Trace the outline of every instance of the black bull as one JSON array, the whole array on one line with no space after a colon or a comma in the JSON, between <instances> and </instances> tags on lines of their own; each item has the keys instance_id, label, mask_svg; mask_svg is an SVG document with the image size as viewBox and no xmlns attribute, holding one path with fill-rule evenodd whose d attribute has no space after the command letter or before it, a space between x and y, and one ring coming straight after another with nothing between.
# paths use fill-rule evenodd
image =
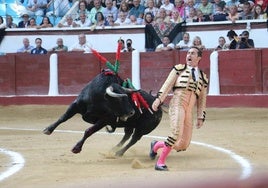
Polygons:
<instances>
[{"instance_id":1,"label":"black bull","mask_svg":"<svg viewBox=\"0 0 268 188\"><path fill-rule=\"evenodd\" d=\"M118 127L123 127L125 133L121 141L113 148L115 151L117 156L121 156L144 135L148 134L157 127L161 120L162 116L162 110L160 109L156 112L151 113L146 109L142 107L142 114L140 111L135 105L131 98L131 92L139 92L147 102L150 108L155 97L142 90L134 91L130 91L122 87L123 80L118 76L106 71L104 71L98 75L90 82L84 88L73 103L69 107L65 113L54 123L43 130L43 133L49 135L62 123L73 117L74 115L78 113L82 115L83 120L93 125L84 131L84 135L80 141L73 147L72 152L75 153L79 153L82 149L83 144L87 138L96 132L105 127L108 132L113 132ZM132 136L132 137L128 144L124 147L123 146L126 141ZM109 125L113 129L107 129Z\"/></svg>"}]
</instances>

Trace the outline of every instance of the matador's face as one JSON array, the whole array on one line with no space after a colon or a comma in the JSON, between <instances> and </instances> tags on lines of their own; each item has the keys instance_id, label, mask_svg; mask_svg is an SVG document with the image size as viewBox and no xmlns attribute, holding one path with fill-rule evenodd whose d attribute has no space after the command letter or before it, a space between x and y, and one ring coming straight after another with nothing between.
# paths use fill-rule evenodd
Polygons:
<instances>
[{"instance_id":1,"label":"matador's face","mask_svg":"<svg viewBox=\"0 0 268 188\"><path fill-rule=\"evenodd\" d=\"M188 65L192 67L197 67L199 62L201 59L200 55L199 57L198 54L198 50L194 48L192 48L187 52L186 61L187 65Z\"/></svg>"}]
</instances>

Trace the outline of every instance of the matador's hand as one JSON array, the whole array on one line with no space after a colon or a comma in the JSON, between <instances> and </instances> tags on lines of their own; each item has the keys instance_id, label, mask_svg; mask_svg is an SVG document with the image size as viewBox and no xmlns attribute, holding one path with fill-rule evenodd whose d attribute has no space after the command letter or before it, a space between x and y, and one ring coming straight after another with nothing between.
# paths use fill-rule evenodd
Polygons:
<instances>
[{"instance_id":1,"label":"matador's hand","mask_svg":"<svg viewBox=\"0 0 268 188\"><path fill-rule=\"evenodd\" d=\"M159 98L156 98L152 105L152 109L155 111L157 111L159 106L161 102Z\"/></svg>"},{"instance_id":2,"label":"matador's hand","mask_svg":"<svg viewBox=\"0 0 268 188\"><path fill-rule=\"evenodd\" d=\"M197 121L196 128L198 129L202 127L204 122L202 119L198 119Z\"/></svg>"}]
</instances>

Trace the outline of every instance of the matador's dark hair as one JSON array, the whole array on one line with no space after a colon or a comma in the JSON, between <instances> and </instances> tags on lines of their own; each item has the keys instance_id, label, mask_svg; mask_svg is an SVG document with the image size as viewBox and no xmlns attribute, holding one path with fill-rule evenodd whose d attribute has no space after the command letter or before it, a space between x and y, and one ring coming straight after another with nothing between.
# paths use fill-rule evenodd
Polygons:
<instances>
[{"instance_id":1,"label":"matador's dark hair","mask_svg":"<svg viewBox=\"0 0 268 188\"><path fill-rule=\"evenodd\" d=\"M199 48L195 46L191 46L190 49L193 48L198 50L198 57L202 57L202 50Z\"/></svg>"}]
</instances>

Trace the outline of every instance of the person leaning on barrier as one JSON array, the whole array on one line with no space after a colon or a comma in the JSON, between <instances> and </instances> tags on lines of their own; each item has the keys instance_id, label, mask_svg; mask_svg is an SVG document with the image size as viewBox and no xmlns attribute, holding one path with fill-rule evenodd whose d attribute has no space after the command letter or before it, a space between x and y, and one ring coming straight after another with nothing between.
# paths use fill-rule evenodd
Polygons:
<instances>
[{"instance_id":1,"label":"person leaning on barrier","mask_svg":"<svg viewBox=\"0 0 268 188\"><path fill-rule=\"evenodd\" d=\"M36 47L31 50L31 54L47 54L47 50L42 47L42 39L40 38L36 38L35 41Z\"/></svg>"},{"instance_id":2,"label":"person leaning on barrier","mask_svg":"<svg viewBox=\"0 0 268 188\"><path fill-rule=\"evenodd\" d=\"M126 41L127 47L127 51L130 52L134 51L136 49L132 47L132 40L131 39L127 39Z\"/></svg>"},{"instance_id":3,"label":"person leaning on barrier","mask_svg":"<svg viewBox=\"0 0 268 188\"><path fill-rule=\"evenodd\" d=\"M24 38L23 41L23 47L19 48L17 51L17 53L31 53L31 51L34 47L30 45L30 42L28 38Z\"/></svg>"},{"instance_id":4,"label":"person leaning on barrier","mask_svg":"<svg viewBox=\"0 0 268 188\"><path fill-rule=\"evenodd\" d=\"M254 41L251 39L249 39L249 32L247 31L243 31L241 35L241 36L238 37L238 41L236 47L236 49L241 49L254 48Z\"/></svg>"},{"instance_id":5,"label":"person leaning on barrier","mask_svg":"<svg viewBox=\"0 0 268 188\"><path fill-rule=\"evenodd\" d=\"M162 51L167 51L174 50L174 48L175 48L173 43L171 43L169 38L168 36L164 36L162 39L162 44L160 44L156 47L155 51L157 52Z\"/></svg>"},{"instance_id":6,"label":"person leaning on barrier","mask_svg":"<svg viewBox=\"0 0 268 188\"><path fill-rule=\"evenodd\" d=\"M229 48L230 49L236 49L237 42L238 40L238 36L235 31L231 30L229 32L228 30L227 36L231 42L230 41Z\"/></svg>"},{"instance_id":7,"label":"person leaning on barrier","mask_svg":"<svg viewBox=\"0 0 268 188\"><path fill-rule=\"evenodd\" d=\"M48 51L55 52L67 52L68 51L68 47L64 45L63 40L62 38L58 38L56 44L58 45L54 47L50 50Z\"/></svg>"}]
</instances>

